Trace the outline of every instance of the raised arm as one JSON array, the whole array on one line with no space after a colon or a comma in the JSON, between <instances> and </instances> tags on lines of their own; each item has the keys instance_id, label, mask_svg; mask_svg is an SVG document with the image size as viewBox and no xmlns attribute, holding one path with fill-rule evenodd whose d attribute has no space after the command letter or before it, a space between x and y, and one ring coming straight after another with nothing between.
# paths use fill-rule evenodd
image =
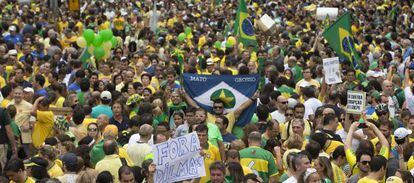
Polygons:
<instances>
[{"instance_id":1,"label":"raised arm","mask_svg":"<svg viewBox=\"0 0 414 183\"><path fill-rule=\"evenodd\" d=\"M38 106L39 102L45 98L44 96L37 98L34 103L33 106L33 108L31 112L31 115L36 117L37 113Z\"/></svg>"},{"instance_id":2,"label":"raised arm","mask_svg":"<svg viewBox=\"0 0 414 183\"><path fill-rule=\"evenodd\" d=\"M409 70L409 67L411 63L411 61L407 61L405 65L405 72L404 83L404 87L410 86Z\"/></svg>"},{"instance_id":3,"label":"raised arm","mask_svg":"<svg viewBox=\"0 0 414 183\"><path fill-rule=\"evenodd\" d=\"M259 91L256 91L254 95L250 98L251 99L244 102L244 103L237 108L234 112L234 116L236 120L238 119L242 112L257 100L259 96Z\"/></svg>"},{"instance_id":4,"label":"raised arm","mask_svg":"<svg viewBox=\"0 0 414 183\"><path fill-rule=\"evenodd\" d=\"M352 123L349 129L348 136L347 134L346 140L344 146L346 152L347 149L351 149L352 145L353 135L357 128L359 123L357 122L353 122L355 123Z\"/></svg>"},{"instance_id":5,"label":"raised arm","mask_svg":"<svg viewBox=\"0 0 414 183\"><path fill-rule=\"evenodd\" d=\"M366 121L365 123L366 123L369 128L373 130L375 134L378 138L380 143L381 143L382 147L385 147L389 149L389 143L387 138L386 140L386 138L382 133L375 125L371 123Z\"/></svg>"},{"instance_id":6,"label":"raised arm","mask_svg":"<svg viewBox=\"0 0 414 183\"><path fill-rule=\"evenodd\" d=\"M194 100L187 94L183 88L181 88L180 93L184 96L185 100L189 106L196 108L200 108Z\"/></svg>"}]
</instances>

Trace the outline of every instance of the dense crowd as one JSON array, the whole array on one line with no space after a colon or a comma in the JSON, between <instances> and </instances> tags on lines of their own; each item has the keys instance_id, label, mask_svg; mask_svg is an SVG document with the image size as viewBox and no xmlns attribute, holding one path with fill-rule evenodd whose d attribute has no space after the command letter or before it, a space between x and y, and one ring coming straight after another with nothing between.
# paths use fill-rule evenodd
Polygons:
<instances>
[{"instance_id":1,"label":"dense crowd","mask_svg":"<svg viewBox=\"0 0 414 183\"><path fill-rule=\"evenodd\" d=\"M237 10L241 0L148 0L142 1L120 0L49 1L33 0L26 4L16 0L2 0L0 4L0 166L0 182L31 183L70 183L153 182L156 171L152 149L154 145L195 132L199 138L206 176L181 182L244 183L274 182L295 183L369 183L373 182L402 183L414 183L414 86L414 54L412 42L414 38L414 6L412 0L346 0L342 1L294 0L246 0L247 12L253 22L257 45L243 45L238 39L241 34L234 34ZM224 111L225 100L213 100L213 111L207 111L199 106L183 87L182 73L210 75L237 75L260 74L259 91L234 111ZM335 19L316 20L317 7L334 7L339 9L338 18L346 12L352 15L352 41L361 60L357 68L350 60L340 58L341 83L328 85L324 78L323 59L338 56L321 34ZM103 57L97 56L98 51L84 48L79 40L89 28L97 33L106 30L112 30L113 38ZM346 109L349 90L366 92L366 106L362 114L350 114ZM248 124L241 126L233 125L249 105L257 105L255 113ZM274 20L275 25L266 31L259 26L259 20L265 13ZM88 60L83 58L89 52Z\"/></svg>"}]
</instances>

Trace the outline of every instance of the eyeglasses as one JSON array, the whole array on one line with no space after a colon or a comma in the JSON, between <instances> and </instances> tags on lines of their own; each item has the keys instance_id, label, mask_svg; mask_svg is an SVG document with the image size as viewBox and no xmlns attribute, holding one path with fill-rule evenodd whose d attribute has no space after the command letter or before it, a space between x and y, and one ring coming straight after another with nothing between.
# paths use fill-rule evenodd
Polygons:
<instances>
[{"instance_id":1,"label":"eyeglasses","mask_svg":"<svg viewBox=\"0 0 414 183\"><path fill-rule=\"evenodd\" d=\"M97 131L97 128L89 128L88 131Z\"/></svg>"},{"instance_id":2,"label":"eyeglasses","mask_svg":"<svg viewBox=\"0 0 414 183\"><path fill-rule=\"evenodd\" d=\"M345 121L345 118L340 118L341 121Z\"/></svg>"},{"instance_id":3,"label":"eyeglasses","mask_svg":"<svg viewBox=\"0 0 414 183\"><path fill-rule=\"evenodd\" d=\"M282 104L288 104L288 101L283 101L285 102L279 102Z\"/></svg>"},{"instance_id":4,"label":"eyeglasses","mask_svg":"<svg viewBox=\"0 0 414 183\"><path fill-rule=\"evenodd\" d=\"M295 114L286 113L285 116L293 116Z\"/></svg>"},{"instance_id":5,"label":"eyeglasses","mask_svg":"<svg viewBox=\"0 0 414 183\"><path fill-rule=\"evenodd\" d=\"M224 107L220 106L213 106L214 109L222 109Z\"/></svg>"},{"instance_id":6,"label":"eyeglasses","mask_svg":"<svg viewBox=\"0 0 414 183\"><path fill-rule=\"evenodd\" d=\"M363 165L367 165L371 162L369 161L362 161L361 164Z\"/></svg>"},{"instance_id":7,"label":"eyeglasses","mask_svg":"<svg viewBox=\"0 0 414 183\"><path fill-rule=\"evenodd\" d=\"M383 112L376 112L378 116L381 116L387 114L387 112L385 111L381 111Z\"/></svg>"}]
</instances>

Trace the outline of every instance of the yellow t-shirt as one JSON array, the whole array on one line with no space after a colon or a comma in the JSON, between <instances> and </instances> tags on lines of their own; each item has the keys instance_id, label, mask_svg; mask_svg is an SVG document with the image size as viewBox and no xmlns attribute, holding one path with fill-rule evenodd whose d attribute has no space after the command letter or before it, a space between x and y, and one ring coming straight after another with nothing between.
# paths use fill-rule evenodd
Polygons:
<instances>
[{"instance_id":1,"label":"yellow t-shirt","mask_svg":"<svg viewBox=\"0 0 414 183\"><path fill-rule=\"evenodd\" d=\"M33 178L29 177L27 177L27 179L23 182L26 183L35 183L36 182ZM10 183L17 183L15 182L11 180Z\"/></svg>"},{"instance_id":2,"label":"yellow t-shirt","mask_svg":"<svg viewBox=\"0 0 414 183\"><path fill-rule=\"evenodd\" d=\"M87 117L86 119L85 117L82 123L83 124L85 128L87 128L89 124L94 122L95 124L97 121L97 119L93 118L91 118Z\"/></svg>"},{"instance_id":3,"label":"yellow t-shirt","mask_svg":"<svg viewBox=\"0 0 414 183\"><path fill-rule=\"evenodd\" d=\"M365 177L361 179L357 182L360 183L378 183L378 181L373 179L367 178L369 177Z\"/></svg>"},{"instance_id":4,"label":"yellow t-shirt","mask_svg":"<svg viewBox=\"0 0 414 183\"><path fill-rule=\"evenodd\" d=\"M63 176L64 174L61 167L59 167L56 163L48 170L48 174L49 174L51 178L56 178L60 176Z\"/></svg>"},{"instance_id":5,"label":"yellow t-shirt","mask_svg":"<svg viewBox=\"0 0 414 183\"><path fill-rule=\"evenodd\" d=\"M341 168L334 163L330 163L332 164L334 179L333 182L345 182L347 178L347 177Z\"/></svg>"},{"instance_id":6,"label":"yellow t-shirt","mask_svg":"<svg viewBox=\"0 0 414 183\"><path fill-rule=\"evenodd\" d=\"M414 156L411 156L409 160L407 162L407 170L410 170L414 168Z\"/></svg>"},{"instance_id":7,"label":"yellow t-shirt","mask_svg":"<svg viewBox=\"0 0 414 183\"><path fill-rule=\"evenodd\" d=\"M55 104L55 108L56 107L62 108L63 106L63 104L65 100L65 98L61 96L62 97L59 97Z\"/></svg>"},{"instance_id":8,"label":"yellow t-shirt","mask_svg":"<svg viewBox=\"0 0 414 183\"><path fill-rule=\"evenodd\" d=\"M114 28L117 30L121 30L120 31L124 30L125 19L122 17L118 17L120 18L115 18L113 21Z\"/></svg>"},{"instance_id":9,"label":"yellow t-shirt","mask_svg":"<svg viewBox=\"0 0 414 183\"><path fill-rule=\"evenodd\" d=\"M241 165L243 170L244 175L250 174L253 173L255 173L251 170L252 169L244 165Z\"/></svg>"},{"instance_id":10,"label":"yellow t-shirt","mask_svg":"<svg viewBox=\"0 0 414 183\"><path fill-rule=\"evenodd\" d=\"M227 129L228 132L231 133L234 125L236 121L234 114L234 112L231 112L225 115L225 116L228 120L229 121ZM207 122L209 122L215 124L216 118L216 116L210 113L208 113L207 116Z\"/></svg>"},{"instance_id":11,"label":"yellow t-shirt","mask_svg":"<svg viewBox=\"0 0 414 183\"><path fill-rule=\"evenodd\" d=\"M60 34L64 31L63 30L67 28L68 26L68 22L61 22L61 20L58 24L58 30Z\"/></svg>"},{"instance_id":12,"label":"yellow t-shirt","mask_svg":"<svg viewBox=\"0 0 414 183\"><path fill-rule=\"evenodd\" d=\"M101 30L105 30L110 28L110 22L108 21L106 21L104 22L98 26L98 29Z\"/></svg>"},{"instance_id":13,"label":"yellow t-shirt","mask_svg":"<svg viewBox=\"0 0 414 183\"><path fill-rule=\"evenodd\" d=\"M62 39L61 43L63 48L69 47L70 45L71 44L75 42L76 42L77 38L76 36L72 36L71 38L67 38L66 36Z\"/></svg>"},{"instance_id":14,"label":"yellow t-shirt","mask_svg":"<svg viewBox=\"0 0 414 183\"><path fill-rule=\"evenodd\" d=\"M203 152L206 154L204 158L205 169L206 171L206 176L202 177L201 176L200 183L205 183L210 180L210 174L209 169L210 165L216 161L221 161L220 152L219 154L219 149L210 143L208 141L208 149L203 149Z\"/></svg>"},{"instance_id":15,"label":"yellow t-shirt","mask_svg":"<svg viewBox=\"0 0 414 183\"><path fill-rule=\"evenodd\" d=\"M4 78L1 76L0 77L0 88L1 88L5 86L6 86L6 82Z\"/></svg>"},{"instance_id":16,"label":"yellow t-shirt","mask_svg":"<svg viewBox=\"0 0 414 183\"><path fill-rule=\"evenodd\" d=\"M6 108L10 102L11 101L7 99L3 99L2 103L1 101L1 106L2 108Z\"/></svg>"},{"instance_id":17,"label":"yellow t-shirt","mask_svg":"<svg viewBox=\"0 0 414 183\"><path fill-rule=\"evenodd\" d=\"M104 82L110 82L112 77L112 74L106 75L105 75L102 73L101 72L98 76L98 79L103 81Z\"/></svg>"},{"instance_id":18,"label":"yellow t-shirt","mask_svg":"<svg viewBox=\"0 0 414 183\"><path fill-rule=\"evenodd\" d=\"M33 145L37 148L41 147L44 142L45 139L51 135L52 135L52 130L54 123L54 115L52 111L39 111L39 110L35 113L37 113L37 119L34 126L32 135Z\"/></svg>"}]
</instances>

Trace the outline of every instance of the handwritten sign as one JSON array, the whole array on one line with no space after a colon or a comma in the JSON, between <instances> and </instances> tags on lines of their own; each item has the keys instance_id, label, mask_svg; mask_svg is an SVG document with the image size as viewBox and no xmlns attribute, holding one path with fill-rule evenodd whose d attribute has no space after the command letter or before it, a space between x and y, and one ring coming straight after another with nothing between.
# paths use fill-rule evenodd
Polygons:
<instances>
[{"instance_id":1,"label":"handwritten sign","mask_svg":"<svg viewBox=\"0 0 414 183\"><path fill-rule=\"evenodd\" d=\"M205 176L204 160L200 153L201 149L197 134L194 132L187 135L176 138L163 143L157 144L153 147L152 151L154 155L154 162L156 165L155 179L155 183L167 183L174 182L196 178L200 177Z\"/></svg>"},{"instance_id":2,"label":"handwritten sign","mask_svg":"<svg viewBox=\"0 0 414 183\"><path fill-rule=\"evenodd\" d=\"M365 92L349 91L348 90L347 97L347 111L348 113L357 114L363 114L361 113L365 110L366 100L366 94Z\"/></svg>"},{"instance_id":3,"label":"handwritten sign","mask_svg":"<svg viewBox=\"0 0 414 183\"><path fill-rule=\"evenodd\" d=\"M340 67L339 58L337 57L332 57L334 58L329 58L323 59L323 67L325 74L325 82L328 84L332 84L341 83L342 81L340 73Z\"/></svg>"}]
</instances>

